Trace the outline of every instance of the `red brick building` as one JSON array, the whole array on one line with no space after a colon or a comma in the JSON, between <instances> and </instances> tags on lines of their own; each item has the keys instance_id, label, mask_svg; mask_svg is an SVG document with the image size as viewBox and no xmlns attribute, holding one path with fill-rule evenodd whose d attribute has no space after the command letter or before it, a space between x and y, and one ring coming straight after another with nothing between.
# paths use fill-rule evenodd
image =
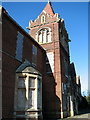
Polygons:
<instances>
[{"instance_id":1,"label":"red brick building","mask_svg":"<svg viewBox=\"0 0 90 120\"><path fill-rule=\"evenodd\" d=\"M74 83L73 79L76 75L75 73L74 77L71 73L71 71L75 70L70 63L69 49L69 45L68 42L70 42L67 31L65 27L64 20L60 18L58 14L57 13L55 14L52 8L51 3L49 0L47 4L45 7L42 12L35 21L34 23L31 19L31 21L29 21L29 27L27 27L29 30L29 35L12 19L6 11L4 8L2 11L2 50L0 51L2 54L2 88L2 117L5 118L39 118L61 118L66 117L74 114L73 100L72 98L73 94L71 93L71 89L72 83L76 84L76 82Z\"/></svg>"},{"instance_id":2,"label":"red brick building","mask_svg":"<svg viewBox=\"0 0 90 120\"><path fill-rule=\"evenodd\" d=\"M50 66L51 64L51 69L48 68L48 64L46 60L47 73L46 77L52 75L52 78L49 79L51 82L51 79L54 78L56 84L55 87L55 91L57 96L60 100L60 102L61 106L57 106L57 100L55 103L55 100L50 101L50 103L48 102L49 100L49 97L45 103L47 106L45 113L48 114L47 112L49 108L50 110L50 114L54 114L52 113L55 111L58 116L60 115L59 111L61 111L61 117L66 116L67 116L67 96L65 91L65 94L62 94L62 88L66 90L66 85L68 82L68 78L69 76L68 71L68 67L70 63L69 56L69 47L68 42L70 41L68 37L68 34L65 28L64 21L64 20L60 18L58 14L55 14L53 10L50 2L49 1L45 7L42 12L35 21L34 23L31 19L31 21L29 21L29 25L28 29L30 29L30 35L43 47L47 54L49 61ZM44 92L47 94L49 90L50 92L48 95L48 96L52 96L51 95L51 91L48 89ZM54 111L51 111L53 106L53 109ZM46 78L45 82L48 81ZM52 104L52 106L48 107ZM47 84L46 85L47 87Z\"/></svg>"},{"instance_id":3,"label":"red brick building","mask_svg":"<svg viewBox=\"0 0 90 120\"><path fill-rule=\"evenodd\" d=\"M25 116L23 115L27 114L26 118L30 112L36 112L35 114L38 112L42 112L42 108L38 109L37 106L34 108L25 113L26 109L29 109L26 107L31 105L27 105L23 107L25 108L20 108L20 106L16 104L19 104L20 104L20 103L19 99L22 101L22 99L26 96L22 94L24 94L24 90L22 91L20 90L21 88L26 90L27 92L26 86L24 86L24 82L22 80L20 84L18 79L17 83L16 82L16 78L19 73L20 75L18 78L22 78L25 82L25 79L27 75L21 75L23 74L24 74L23 71L28 74L30 74L32 79L31 81L29 84L30 90L34 90L32 91L36 90L37 86L34 86L32 80L38 78L36 79L40 79L42 83L42 80L45 73L45 70L42 68L45 68L45 52L41 46L32 38L10 17L6 11L6 10L3 9L2 12L2 34L2 51L0 51L1 52L2 52L2 91L2 117L5 118L10 118L14 117L15 115L19 117L19 115ZM15 104L16 98L15 96L16 96L20 98L16 101L18 102ZM32 104L36 104L37 99L36 101ZM27 68L27 70L25 72L25 68ZM27 95L27 96L29 100L29 95ZM32 85L32 88L30 85L31 84ZM23 98L21 97L19 96L23 96ZM21 84L22 86L18 85ZM18 94L22 93L21 94L21 95ZM27 99L26 103L28 101ZM42 106L43 105L39 106L42 107ZM17 108L14 107L17 106ZM40 101L42 102L41 99ZM23 105L23 103L21 104L22 105ZM28 68L26 67L30 67ZM18 86L18 90L17 88ZM16 92L17 90L17 94ZM43 65L40 65L41 64ZM24 87L26 88L23 88ZM18 95L15 95L16 94ZM25 99L26 101L26 98ZM14 113L14 116L13 115Z\"/></svg>"}]
</instances>

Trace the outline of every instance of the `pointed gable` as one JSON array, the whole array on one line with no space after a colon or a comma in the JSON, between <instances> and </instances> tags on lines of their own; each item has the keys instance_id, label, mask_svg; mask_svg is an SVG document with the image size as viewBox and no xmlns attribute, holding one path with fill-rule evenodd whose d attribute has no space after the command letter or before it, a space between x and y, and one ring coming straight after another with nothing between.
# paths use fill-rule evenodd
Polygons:
<instances>
[{"instance_id":1,"label":"pointed gable","mask_svg":"<svg viewBox=\"0 0 90 120\"><path fill-rule=\"evenodd\" d=\"M45 12L50 15L54 16L54 11L53 10L50 2L48 2L44 9Z\"/></svg>"},{"instance_id":2,"label":"pointed gable","mask_svg":"<svg viewBox=\"0 0 90 120\"><path fill-rule=\"evenodd\" d=\"M37 19L34 20L36 21L30 20L29 23L29 27L26 28L28 29L31 30L29 29L39 26L43 26L41 25L55 22L59 22L60 20L59 14L58 13L54 13L53 9L52 8L50 0L48 0L48 2L45 7L41 13L37 18ZM35 39L35 38L34 37L34 39Z\"/></svg>"},{"instance_id":3,"label":"pointed gable","mask_svg":"<svg viewBox=\"0 0 90 120\"><path fill-rule=\"evenodd\" d=\"M28 73L41 75L41 74L38 70L33 67L31 63L27 60L26 60L17 68L16 73Z\"/></svg>"}]
</instances>

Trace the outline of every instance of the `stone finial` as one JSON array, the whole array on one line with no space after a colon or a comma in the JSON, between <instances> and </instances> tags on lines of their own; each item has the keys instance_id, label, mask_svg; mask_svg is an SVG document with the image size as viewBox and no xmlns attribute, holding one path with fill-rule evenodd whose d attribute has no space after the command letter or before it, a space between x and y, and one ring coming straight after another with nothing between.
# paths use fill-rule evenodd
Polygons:
<instances>
[{"instance_id":1,"label":"stone finial","mask_svg":"<svg viewBox=\"0 0 90 120\"><path fill-rule=\"evenodd\" d=\"M48 0L48 2L52 7L51 3L51 2L52 1Z\"/></svg>"},{"instance_id":2,"label":"stone finial","mask_svg":"<svg viewBox=\"0 0 90 120\"><path fill-rule=\"evenodd\" d=\"M30 23L33 23L33 20L30 20Z\"/></svg>"},{"instance_id":3,"label":"stone finial","mask_svg":"<svg viewBox=\"0 0 90 120\"><path fill-rule=\"evenodd\" d=\"M55 18L56 16L58 20L59 18L59 14L57 13L55 13Z\"/></svg>"},{"instance_id":4,"label":"stone finial","mask_svg":"<svg viewBox=\"0 0 90 120\"><path fill-rule=\"evenodd\" d=\"M64 22L64 19L62 18L61 22Z\"/></svg>"},{"instance_id":5,"label":"stone finial","mask_svg":"<svg viewBox=\"0 0 90 120\"><path fill-rule=\"evenodd\" d=\"M50 3L50 0L48 0L48 3Z\"/></svg>"},{"instance_id":6,"label":"stone finial","mask_svg":"<svg viewBox=\"0 0 90 120\"><path fill-rule=\"evenodd\" d=\"M29 25L30 27L33 22L33 20L31 20L29 21Z\"/></svg>"}]
</instances>

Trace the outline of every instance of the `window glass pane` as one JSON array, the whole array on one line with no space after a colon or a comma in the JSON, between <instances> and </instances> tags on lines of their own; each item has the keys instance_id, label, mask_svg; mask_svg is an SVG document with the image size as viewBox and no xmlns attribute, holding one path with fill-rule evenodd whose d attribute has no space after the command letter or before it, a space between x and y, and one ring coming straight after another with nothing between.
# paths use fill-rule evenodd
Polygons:
<instances>
[{"instance_id":1,"label":"window glass pane","mask_svg":"<svg viewBox=\"0 0 90 120\"><path fill-rule=\"evenodd\" d=\"M52 71L49 63L47 64L46 65L46 72L48 72L52 73Z\"/></svg>"},{"instance_id":2,"label":"window glass pane","mask_svg":"<svg viewBox=\"0 0 90 120\"><path fill-rule=\"evenodd\" d=\"M63 95L63 109L66 110L67 100L66 101L66 97L67 96Z\"/></svg>"},{"instance_id":3,"label":"window glass pane","mask_svg":"<svg viewBox=\"0 0 90 120\"><path fill-rule=\"evenodd\" d=\"M40 89L40 80L38 80L38 89Z\"/></svg>"},{"instance_id":4,"label":"window glass pane","mask_svg":"<svg viewBox=\"0 0 90 120\"><path fill-rule=\"evenodd\" d=\"M40 91L38 89L38 103L37 101L38 105L37 103L38 108L40 108Z\"/></svg>"},{"instance_id":5,"label":"window glass pane","mask_svg":"<svg viewBox=\"0 0 90 120\"><path fill-rule=\"evenodd\" d=\"M64 94L63 82L62 83L62 91Z\"/></svg>"},{"instance_id":6,"label":"window glass pane","mask_svg":"<svg viewBox=\"0 0 90 120\"><path fill-rule=\"evenodd\" d=\"M44 14L41 18L41 23L45 22L45 17Z\"/></svg>"},{"instance_id":7,"label":"window glass pane","mask_svg":"<svg viewBox=\"0 0 90 120\"><path fill-rule=\"evenodd\" d=\"M18 88L25 88L25 79L23 78L19 78L18 81Z\"/></svg>"},{"instance_id":8,"label":"window glass pane","mask_svg":"<svg viewBox=\"0 0 90 120\"><path fill-rule=\"evenodd\" d=\"M49 52L48 54L47 52L48 61L49 59L49 64L48 65L46 64L47 69L51 71L49 72L52 72L53 74L54 70L54 56L53 52Z\"/></svg>"},{"instance_id":9,"label":"window glass pane","mask_svg":"<svg viewBox=\"0 0 90 120\"><path fill-rule=\"evenodd\" d=\"M67 60L64 60L65 68L65 74L68 78L68 64Z\"/></svg>"},{"instance_id":10,"label":"window glass pane","mask_svg":"<svg viewBox=\"0 0 90 120\"><path fill-rule=\"evenodd\" d=\"M48 32L47 37L47 42L51 42L51 34L52 33Z\"/></svg>"},{"instance_id":11,"label":"window glass pane","mask_svg":"<svg viewBox=\"0 0 90 120\"><path fill-rule=\"evenodd\" d=\"M31 108L32 106L32 90L29 90L28 101L28 108Z\"/></svg>"},{"instance_id":12,"label":"window glass pane","mask_svg":"<svg viewBox=\"0 0 90 120\"><path fill-rule=\"evenodd\" d=\"M46 43L46 32L47 31L43 30L43 43Z\"/></svg>"},{"instance_id":13,"label":"window glass pane","mask_svg":"<svg viewBox=\"0 0 90 120\"><path fill-rule=\"evenodd\" d=\"M37 49L33 44L32 53L32 62L36 67L37 61Z\"/></svg>"},{"instance_id":14,"label":"window glass pane","mask_svg":"<svg viewBox=\"0 0 90 120\"><path fill-rule=\"evenodd\" d=\"M43 15L42 20L43 23L45 20Z\"/></svg>"},{"instance_id":15,"label":"window glass pane","mask_svg":"<svg viewBox=\"0 0 90 120\"><path fill-rule=\"evenodd\" d=\"M46 62L49 62L47 55L46 56Z\"/></svg>"},{"instance_id":16,"label":"window glass pane","mask_svg":"<svg viewBox=\"0 0 90 120\"><path fill-rule=\"evenodd\" d=\"M39 42L42 43L42 33L40 31L39 36Z\"/></svg>"},{"instance_id":17,"label":"window glass pane","mask_svg":"<svg viewBox=\"0 0 90 120\"><path fill-rule=\"evenodd\" d=\"M37 55L37 49L33 44L32 52L33 50L33 54Z\"/></svg>"},{"instance_id":18,"label":"window glass pane","mask_svg":"<svg viewBox=\"0 0 90 120\"><path fill-rule=\"evenodd\" d=\"M17 98L17 108L21 110L24 110L25 108L25 89L18 89Z\"/></svg>"},{"instance_id":19,"label":"window glass pane","mask_svg":"<svg viewBox=\"0 0 90 120\"><path fill-rule=\"evenodd\" d=\"M19 31L18 34L17 39L16 52L16 59L19 59L17 60L22 61L22 54L23 42L23 36Z\"/></svg>"},{"instance_id":20,"label":"window glass pane","mask_svg":"<svg viewBox=\"0 0 90 120\"><path fill-rule=\"evenodd\" d=\"M29 96L28 101L28 108L34 108L35 106L35 90L33 90L29 89L29 94L28 98Z\"/></svg>"},{"instance_id":21,"label":"window glass pane","mask_svg":"<svg viewBox=\"0 0 90 120\"><path fill-rule=\"evenodd\" d=\"M35 87L35 79L33 78L29 78L29 89L31 87Z\"/></svg>"},{"instance_id":22,"label":"window glass pane","mask_svg":"<svg viewBox=\"0 0 90 120\"><path fill-rule=\"evenodd\" d=\"M64 84L64 89L66 92L66 84Z\"/></svg>"}]
</instances>

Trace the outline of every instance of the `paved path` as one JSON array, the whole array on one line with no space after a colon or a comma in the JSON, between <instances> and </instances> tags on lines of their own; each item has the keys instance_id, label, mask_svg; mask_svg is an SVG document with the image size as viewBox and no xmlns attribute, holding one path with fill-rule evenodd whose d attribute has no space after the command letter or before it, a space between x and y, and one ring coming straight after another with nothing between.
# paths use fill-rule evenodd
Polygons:
<instances>
[{"instance_id":1,"label":"paved path","mask_svg":"<svg viewBox=\"0 0 90 120\"><path fill-rule=\"evenodd\" d=\"M90 120L90 109L83 109L85 110L81 110L79 113L79 115L75 115L75 116L62 119L56 119L59 120ZM47 119L50 120L57 120L55 119Z\"/></svg>"},{"instance_id":2,"label":"paved path","mask_svg":"<svg viewBox=\"0 0 90 120\"><path fill-rule=\"evenodd\" d=\"M90 120L90 113L86 113L86 114L77 115L75 116L66 118L66 120L73 119L77 120L75 119L77 118L82 118L84 120L86 118L88 120Z\"/></svg>"},{"instance_id":3,"label":"paved path","mask_svg":"<svg viewBox=\"0 0 90 120\"><path fill-rule=\"evenodd\" d=\"M80 115L76 115L72 117L69 117L62 120L90 120L90 110L85 109L87 110L83 110L78 114Z\"/></svg>"},{"instance_id":4,"label":"paved path","mask_svg":"<svg viewBox=\"0 0 90 120\"><path fill-rule=\"evenodd\" d=\"M90 120L90 109L84 109L83 111L82 109L79 113L79 115L75 115L75 116L62 119L58 119L61 120Z\"/></svg>"}]
</instances>

